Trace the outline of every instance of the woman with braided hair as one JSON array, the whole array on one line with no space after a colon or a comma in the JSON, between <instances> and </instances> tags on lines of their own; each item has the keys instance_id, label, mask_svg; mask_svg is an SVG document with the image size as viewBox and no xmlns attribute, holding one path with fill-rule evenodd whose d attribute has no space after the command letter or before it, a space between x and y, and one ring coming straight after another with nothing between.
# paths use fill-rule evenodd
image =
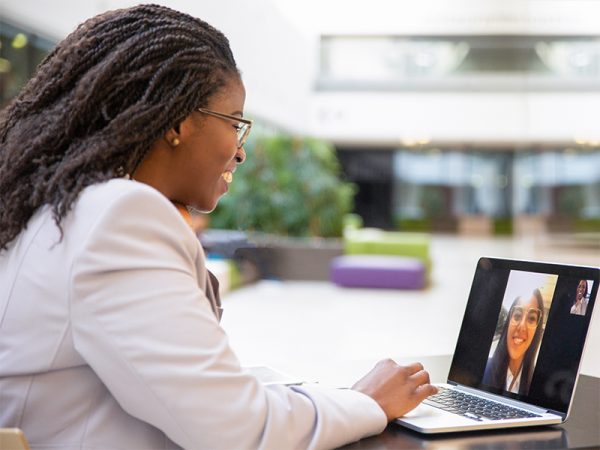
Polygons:
<instances>
[{"instance_id":1,"label":"woman with braided hair","mask_svg":"<svg viewBox=\"0 0 600 450\"><path fill-rule=\"evenodd\" d=\"M245 90L226 37L201 20L158 5L143 5L102 14L83 23L51 52L16 99L0 114L0 408L0 427L21 427L34 447L114 449L331 448L383 430L389 420L404 414L435 391L420 363L402 367L389 360L381 362L351 389L340 390L303 386L264 386L242 370L219 323L221 310L214 278L206 269L202 248L186 222L188 208L210 212L227 190L237 166L246 160L243 145L253 122L243 118Z\"/></svg>"}]
</instances>

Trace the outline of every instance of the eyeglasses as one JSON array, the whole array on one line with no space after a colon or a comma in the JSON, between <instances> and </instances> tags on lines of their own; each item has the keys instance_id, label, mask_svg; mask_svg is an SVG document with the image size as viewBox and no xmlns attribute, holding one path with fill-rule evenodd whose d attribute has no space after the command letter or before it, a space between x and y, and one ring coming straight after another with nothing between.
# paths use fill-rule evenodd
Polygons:
<instances>
[{"instance_id":1,"label":"eyeglasses","mask_svg":"<svg viewBox=\"0 0 600 450\"><path fill-rule=\"evenodd\" d=\"M248 119L244 119L236 116L225 114L202 108L197 108L197 111L209 115L223 119L232 120L238 123L234 127L237 133L237 147L240 148L244 145L252 127L253 121Z\"/></svg>"},{"instance_id":2,"label":"eyeglasses","mask_svg":"<svg viewBox=\"0 0 600 450\"><path fill-rule=\"evenodd\" d=\"M511 310L510 315L510 321L515 325L519 325L525 316L525 321L528 328L536 328L540 321L542 313L541 309L535 308L530 308L525 311L523 307L518 306L514 306Z\"/></svg>"}]
</instances>

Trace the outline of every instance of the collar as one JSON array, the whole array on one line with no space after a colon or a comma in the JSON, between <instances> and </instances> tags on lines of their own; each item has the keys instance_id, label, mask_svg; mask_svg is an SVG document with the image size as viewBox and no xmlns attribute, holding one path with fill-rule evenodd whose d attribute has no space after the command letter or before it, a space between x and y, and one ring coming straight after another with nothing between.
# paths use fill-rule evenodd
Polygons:
<instances>
[{"instance_id":1,"label":"collar","mask_svg":"<svg viewBox=\"0 0 600 450\"><path fill-rule=\"evenodd\" d=\"M180 203L174 202L173 203L173 204L190 227L191 228L193 228L191 215L186 206Z\"/></svg>"}]
</instances>

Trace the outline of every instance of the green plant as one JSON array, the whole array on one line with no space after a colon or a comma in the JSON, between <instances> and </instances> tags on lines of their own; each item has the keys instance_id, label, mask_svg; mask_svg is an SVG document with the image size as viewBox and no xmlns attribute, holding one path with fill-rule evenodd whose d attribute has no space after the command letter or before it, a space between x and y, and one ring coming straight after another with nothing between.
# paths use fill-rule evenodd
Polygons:
<instances>
[{"instance_id":1,"label":"green plant","mask_svg":"<svg viewBox=\"0 0 600 450\"><path fill-rule=\"evenodd\" d=\"M240 229L291 236L312 236L333 237L342 235L344 216L352 210L356 186L342 180L340 166L333 148L321 140L310 138L301 139L283 135L257 137L246 145L248 157L245 163L238 168L228 194L222 198L217 209L211 214L211 226L215 228Z\"/></svg>"}]
</instances>

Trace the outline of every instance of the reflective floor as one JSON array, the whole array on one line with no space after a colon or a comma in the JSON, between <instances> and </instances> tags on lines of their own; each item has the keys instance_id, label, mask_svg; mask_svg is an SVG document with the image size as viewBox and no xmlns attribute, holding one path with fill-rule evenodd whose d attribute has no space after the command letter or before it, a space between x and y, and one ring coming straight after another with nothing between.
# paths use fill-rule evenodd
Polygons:
<instances>
[{"instance_id":1,"label":"reflective floor","mask_svg":"<svg viewBox=\"0 0 600 450\"><path fill-rule=\"evenodd\" d=\"M232 346L243 365L268 365L310 381L336 385L350 385L379 359L389 356L406 362L416 357L449 354L453 352L476 263L480 256L490 256L600 266L600 242L587 240L581 241L569 237L475 238L436 235L433 239L431 251L434 263L431 287L421 291L357 289L340 288L328 282L264 281L227 293L223 300L225 312L222 322L230 337ZM592 324L581 372L600 377L600 315L597 310Z\"/></svg>"}]
</instances>

